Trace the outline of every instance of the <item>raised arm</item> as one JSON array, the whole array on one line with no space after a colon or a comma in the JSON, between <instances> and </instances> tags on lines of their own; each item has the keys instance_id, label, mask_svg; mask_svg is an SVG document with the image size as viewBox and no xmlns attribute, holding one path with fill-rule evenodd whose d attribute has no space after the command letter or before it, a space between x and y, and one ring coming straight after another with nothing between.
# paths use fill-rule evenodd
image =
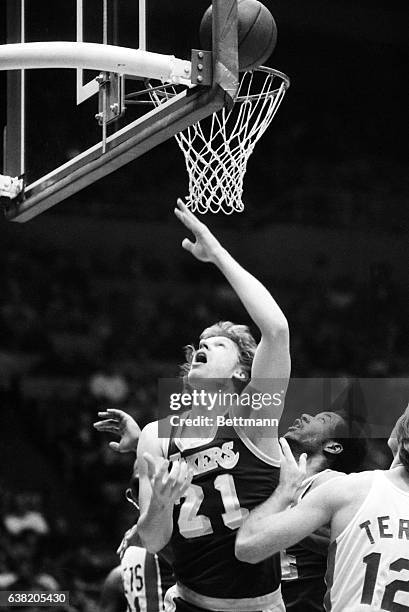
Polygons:
<instances>
[{"instance_id":1,"label":"raised arm","mask_svg":"<svg viewBox=\"0 0 409 612\"><path fill-rule=\"evenodd\" d=\"M195 236L195 243L185 237L182 246L201 261L213 263L223 274L234 290L262 335L253 363L252 374L252 379L281 379L280 387L287 385L290 372L289 333L288 324L286 318L278 305L267 289L253 276L242 267L226 250L203 223L196 218L179 199L178 206L175 210L175 215Z\"/></svg>"},{"instance_id":2,"label":"raised arm","mask_svg":"<svg viewBox=\"0 0 409 612\"><path fill-rule=\"evenodd\" d=\"M340 489L339 482L332 480L319 487L304 498L296 506L277 512L277 502L274 496L281 495L283 499L286 494L284 490L279 491L279 486L267 501L252 511L240 528L236 540L235 552L238 559L250 563L257 563L273 554L285 549L299 542L322 526L330 522L336 505L339 501ZM287 491L287 500L289 504L293 496L291 492Z\"/></svg>"},{"instance_id":3,"label":"raised arm","mask_svg":"<svg viewBox=\"0 0 409 612\"><path fill-rule=\"evenodd\" d=\"M169 473L169 461L164 458L159 442L157 422L147 425L142 431L139 441L137 459L139 474L139 495L140 517L136 526L143 545L150 553L156 553L163 549L171 538L173 527L173 507L184 494L190 484L193 472L189 470L185 461L174 461Z\"/></svg>"}]
</instances>

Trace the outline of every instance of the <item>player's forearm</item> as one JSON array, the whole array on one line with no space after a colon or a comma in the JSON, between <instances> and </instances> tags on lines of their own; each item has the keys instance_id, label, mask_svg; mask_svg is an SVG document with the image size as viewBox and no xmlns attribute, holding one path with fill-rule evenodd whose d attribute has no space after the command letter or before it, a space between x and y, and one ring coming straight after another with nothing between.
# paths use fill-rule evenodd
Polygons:
<instances>
[{"instance_id":1,"label":"player's forearm","mask_svg":"<svg viewBox=\"0 0 409 612\"><path fill-rule=\"evenodd\" d=\"M146 512L140 516L137 526L137 530L143 545L150 553L156 553L163 549L168 543L172 535L173 523L173 504L169 506L161 506L152 499Z\"/></svg>"},{"instance_id":2,"label":"player's forearm","mask_svg":"<svg viewBox=\"0 0 409 612\"><path fill-rule=\"evenodd\" d=\"M274 336L279 333L288 333L288 326L287 321L282 311L267 289L252 275L243 268L223 247L214 252L213 261L228 281L242 302L248 313L261 332L263 336Z\"/></svg>"},{"instance_id":3,"label":"player's forearm","mask_svg":"<svg viewBox=\"0 0 409 612\"><path fill-rule=\"evenodd\" d=\"M270 498L265 502L251 511L249 515L240 528L236 540L235 551L237 559L250 563L258 563L272 554L271 546L275 538L275 531L274 522L275 516L289 507L294 502L294 492L291 488L279 485Z\"/></svg>"}]
</instances>

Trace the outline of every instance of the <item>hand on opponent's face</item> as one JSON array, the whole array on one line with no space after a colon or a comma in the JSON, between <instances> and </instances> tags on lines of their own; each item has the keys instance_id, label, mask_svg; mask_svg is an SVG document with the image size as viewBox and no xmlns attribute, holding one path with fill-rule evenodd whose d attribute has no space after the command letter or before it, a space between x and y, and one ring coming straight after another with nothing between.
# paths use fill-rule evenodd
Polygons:
<instances>
[{"instance_id":1,"label":"hand on opponent's face","mask_svg":"<svg viewBox=\"0 0 409 612\"><path fill-rule=\"evenodd\" d=\"M302 453L299 459L298 464L294 457L287 441L285 438L280 438L280 480L279 485L286 488L294 500L296 499L301 486L306 477L307 459L307 453Z\"/></svg>"}]
</instances>

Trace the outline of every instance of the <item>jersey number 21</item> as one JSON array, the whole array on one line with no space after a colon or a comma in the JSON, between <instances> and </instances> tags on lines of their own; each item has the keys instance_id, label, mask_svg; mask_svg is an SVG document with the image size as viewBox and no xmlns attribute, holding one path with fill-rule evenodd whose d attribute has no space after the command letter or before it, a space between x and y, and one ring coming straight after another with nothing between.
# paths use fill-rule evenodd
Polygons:
<instances>
[{"instance_id":1,"label":"jersey number 21","mask_svg":"<svg viewBox=\"0 0 409 612\"><path fill-rule=\"evenodd\" d=\"M187 491L185 498L182 504L179 516L178 523L180 534L186 538L192 538L212 534L213 530L210 519L204 515L198 515L197 513L204 498L204 493L201 486L192 484ZM222 515L223 523L229 528L233 530L238 529L249 513L249 509L241 508L238 498L232 474L223 474L216 477L214 481L214 488L220 492L221 498L225 511Z\"/></svg>"}]
</instances>

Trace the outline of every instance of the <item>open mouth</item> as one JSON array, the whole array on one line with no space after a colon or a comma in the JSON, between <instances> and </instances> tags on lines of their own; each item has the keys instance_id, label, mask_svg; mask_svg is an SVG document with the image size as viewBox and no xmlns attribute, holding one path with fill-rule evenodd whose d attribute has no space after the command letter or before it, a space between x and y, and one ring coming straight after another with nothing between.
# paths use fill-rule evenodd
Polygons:
<instances>
[{"instance_id":1,"label":"open mouth","mask_svg":"<svg viewBox=\"0 0 409 612\"><path fill-rule=\"evenodd\" d=\"M203 364L207 363L207 356L205 352L200 350L195 353L194 362L192 362L196 365L197 364Z\"/></svg>"}]
</instances>

